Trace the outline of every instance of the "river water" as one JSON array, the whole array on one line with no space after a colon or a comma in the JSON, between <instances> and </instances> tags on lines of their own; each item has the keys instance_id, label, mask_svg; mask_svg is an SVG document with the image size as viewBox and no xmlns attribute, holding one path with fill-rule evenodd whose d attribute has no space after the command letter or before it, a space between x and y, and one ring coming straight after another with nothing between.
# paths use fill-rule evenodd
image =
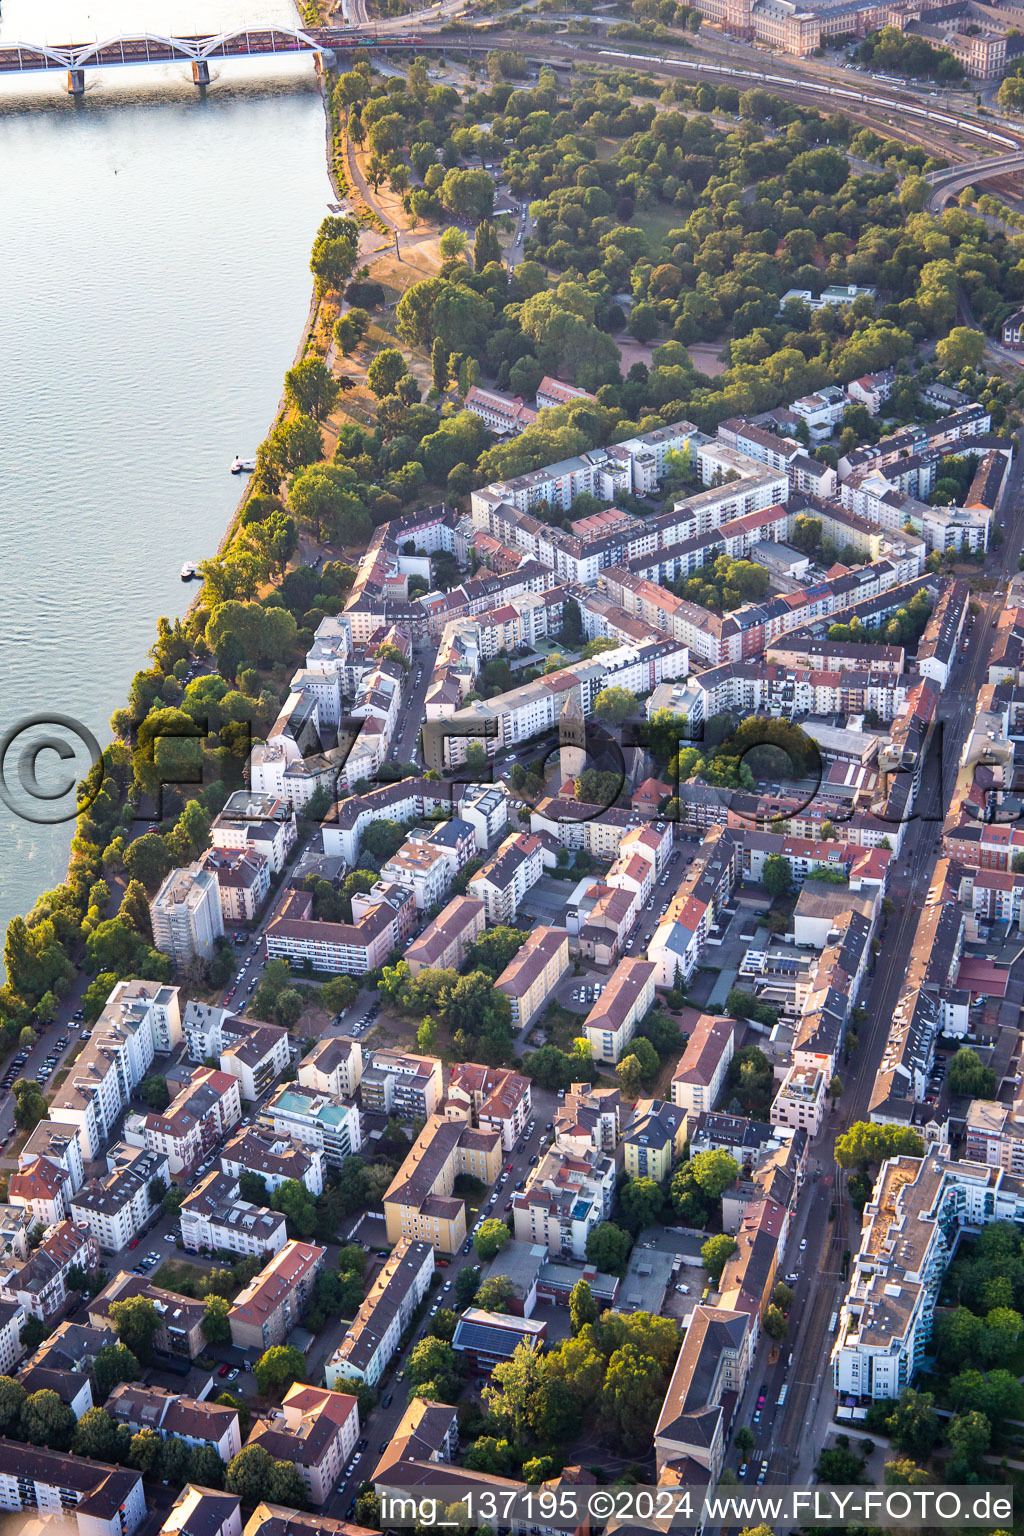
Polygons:
<instances>
[{"instance_id":1,"label":"river water","mask_svg":"<svg viewBox=\"0 0 1024 1536\"><path fill-rule=\"evenodd\" d=\"M184 66L88 72L85 100L73 105L59 73L23 81L0 76L0 738L33 714L71 716L105 743L109 720L153 641L157 616L183 613L192 591L178 579L181 565L214 552L241 491L228 469L235 454L251 455L272 419L311 300L308 249L331 194L325 166L323 112L310 57L213 65L214 82L203 100ZM214 33L240 23L297 25L289 0L3 0L0 42L85 42L120 35ZM40 825L0 805L0 929L64 874L72 824ZM68 808L67 797L44 807L32 785L27 799L15 776L38 726L11 743L2 765L11 798L34 818ZM66 765L51 751L38 758L39 785L54 792L88 762L87 749L64 727L56 728L77 750Z\"/></svg>"}]
</instances>

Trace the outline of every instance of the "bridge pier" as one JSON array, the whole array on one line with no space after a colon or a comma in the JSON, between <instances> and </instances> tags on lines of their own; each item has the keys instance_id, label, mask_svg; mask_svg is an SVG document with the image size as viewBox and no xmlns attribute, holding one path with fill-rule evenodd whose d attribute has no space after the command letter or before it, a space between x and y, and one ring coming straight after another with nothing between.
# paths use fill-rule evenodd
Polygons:
<instances>
[{"instance_id":1,"label":"bridge pier","mask_svg":"<svg viewBox=\"0 0 1024 1536\"><path fill-rule=\"evenodd\" d=\"M85 73L83 68L69 68L67 75L67 92L74 96L82 96L85 91Z\"/></svg>"},{"instance_id":2,"label":"bridge pier","mask_svg":"<svg viewBox=\"0 0 1024 1536\"><path fill-rule=\"evenodd\" d=\"M201 88L209 86L210 82L210 69L208 60L196 60L191 65L193 82Z\"/></svg>"}]
</instances>

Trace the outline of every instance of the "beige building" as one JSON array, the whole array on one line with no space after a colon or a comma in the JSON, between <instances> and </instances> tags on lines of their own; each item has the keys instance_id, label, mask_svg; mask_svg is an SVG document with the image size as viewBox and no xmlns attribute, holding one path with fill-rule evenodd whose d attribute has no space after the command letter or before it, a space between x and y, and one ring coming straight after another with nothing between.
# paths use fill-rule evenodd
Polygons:
<instances>
[{"instance_id":1,"label":"beige building","mask_svg":"<svg viewBox=\"0 0 1024 1536\"><path fill-rule=\"evenodd\" d=\"M659 1481L671 1481L674 1469L682 1482L699 1482L692 1465L705 1469L713 1486L721 1473L731 1409L742 1393L749 1363L750 1343L749 1319L744 1313L701 1305L694 1307L657 1423L654 1440Z\"/></svg>"},{"instance_id":2,"label":"beige building","mask_svg":"<svg viewBox=\"0 0 1024 1536\"><path fill-rule=\"evenodd\" d=\"M298 1081L303 1087L340 1098L353 1098L361 1082L363 1058L360 1042L350 1037L337 1036L322 1039L298 1065Z\"/></svg>"},{"instance_id":3,"label":"beige building","mask_svg":"<svg viewBox=\"0 0 1024 1536\"><path fill-rule=\"evenodd\" d=\"M283 1343L290 1331L296 1326L311 1295L316 1277L325 1256L324 1248L297 1241L289 1241L237 1296L229 1311L229 1320L232 1342L238 1349L253 1348L261 1352L274 1345Z\"/></svg>"},{"instance_id":4,"label":"beige building","mask_svg":"<svg viewBox=\"0 0 1024 1536\"><path fill-rule=\"evenodd\" d=\"M403 955L413 976L425 969L459 969L465 960L470 947L485 929L485 910L483 901L469 896L458 896L448 903Z\"/></svg>"},{"instance_id":5,"label":"beige building","mask_svg":"<svg viewBox=\"0 0 1024 1536\"><path fill-rule=\"evenodd\" d=\"M273 1459L286 1461L296 1466L305 1485L310 1503L320 1505L325 1503L355 1448L359 1435L359 1415L356 1397L346 1393L295 1383L283 1398L280 1412L272 1417L257 1419L248 1437L247 1445L260 1445Z\"/></svg>"},{"instance_id":6,"label":"beige building","mask_svg":"<svg viewBox=\"0 0 1024 1536\"><path fill-rule=\"evenodd\" d=\"M561 928L541 926L534 929L529 938L497 979L494 986L509 999L514 1029L527 1028L546 1005L559 981L569 968L568 932Z\"/></svg>"},{"instance_id":7,"label":"beige building","mask_svg":"<svg viewBox=\"0 0 1024 1536\"><path fill-rule=\"evenodd\" d=\"M699 1017L672 1081L672 1103L695 1115L713 1108L724 1084L727 1070L734 1054L736 1021L728 1016L704 1015Z\"/></svg>"},{"instance_id":8,"label":"beige building","mask_svg":"<svg viewBox=\"0 0 1024 1536\"><path fill-rule=\"evenodd\" d=\"M641 959L626 959L619 962L599 998L585 1020L583 1033L590 1044L596 1061L617 1063L625 1053L639 1023L654 1003L656 966L652 963Z\"/></svg>"},{"instance_id":9,"label":"beige building","mask_svg":"<svg viewBox=\"0 0 1024 1536\"><path fill-rule=\"evenodd\" d=\"M478 1129L431 1115L384 1196L384 1209L388 1240L393 1245L403 1238L426 1241L441 1253L456 1253L466 1238L465 1204L453 1194L455 1178L464 1173L492 1186L500 1173L502 1154L501 1136L498 1132Z\"/></svg>"},{"instance_id":10,"label":"beige building","mask_svg":"<svg viewBox=\"0 0 1024 1536\"><path fill-rule=\"evenodd\" d=\"M242 1536L241 1503L239 1496L188 1483L180 1493L160 1529L159 1536Z\"/></svg>"},{"instance_id":11,"label":"beige building","mask_svg":"<svg viewBox=\"0 0 1024 1536\"><path fill-rule=\"evenodd\" d=\"M444 1108L448 1120L467 1121L475 1127L498 1132L504 1151L511 1151L530 1118L532 1101L530 1079L507 1068L497 1068L475 1063L459 1063L452 1066L447 1097Z\"/></svg>"}]
</instances>

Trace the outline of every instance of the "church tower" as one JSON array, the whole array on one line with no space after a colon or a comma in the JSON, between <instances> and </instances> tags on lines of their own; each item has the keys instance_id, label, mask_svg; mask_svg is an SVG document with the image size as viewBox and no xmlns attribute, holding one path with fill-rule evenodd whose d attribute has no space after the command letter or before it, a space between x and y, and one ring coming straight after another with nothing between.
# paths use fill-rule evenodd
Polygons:
<instances>
[{"instance_id":1,"label":"church tower","mask_svg":"<svg viewBox=\"0 0 1024 1536\"><path fill-rule=\"evenodd\" d=\"M559 723L560 773L562 783L574 781L584 770L587 760L584 715L575 688L567 694L562 709Z\"/></svg>"}]
</instances>

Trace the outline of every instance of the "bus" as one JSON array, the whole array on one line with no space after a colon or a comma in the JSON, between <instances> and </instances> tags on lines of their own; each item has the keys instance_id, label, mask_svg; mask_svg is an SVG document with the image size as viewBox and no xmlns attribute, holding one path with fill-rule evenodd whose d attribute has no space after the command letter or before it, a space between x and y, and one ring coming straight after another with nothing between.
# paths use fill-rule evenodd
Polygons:
<instances>
[{"instance_id":1,"label":"bus","mask_svg":"<svg viewBox=\"0 0 1024 1536\"><path fill-rule=\"evenodd\" d=\"M831 1316L828 1331L831 1335L836 1332L838 1321L838 1312L834 1311Z\"/></svg>"},{"instance_id":2,"label":"bus","mask_svg":"<svg viewBox=\"0 0 1024 1536\"><path fill-rule=\"evenodd\" d=\"M788 1390L788 1385L784 1384L781 1389L777 1401L777 1407L780 1408L784 1405Z\"/></svg>"}]
</instances>

